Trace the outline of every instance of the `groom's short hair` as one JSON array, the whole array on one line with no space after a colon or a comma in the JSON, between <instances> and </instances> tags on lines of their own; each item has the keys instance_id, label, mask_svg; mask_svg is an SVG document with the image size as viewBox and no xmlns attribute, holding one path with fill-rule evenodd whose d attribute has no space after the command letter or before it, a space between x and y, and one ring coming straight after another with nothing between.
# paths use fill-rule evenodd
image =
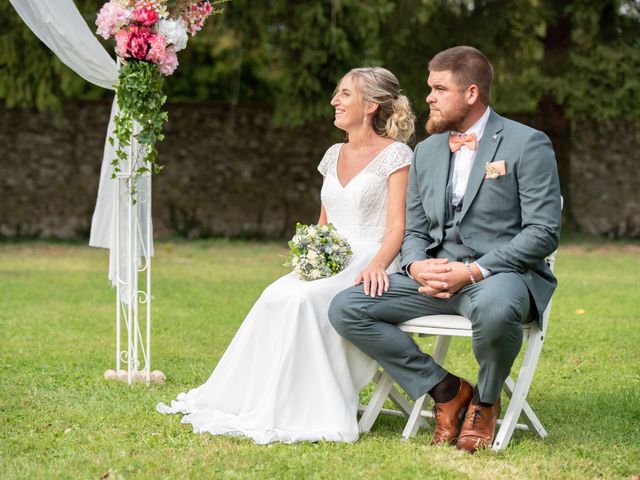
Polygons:
<instances>
[{"instance_id":1,"label":"groom's short hair","mask_svg":"<svg viewBox=\"0 0 640 480\"><path fill-rule=\"evenodd\" d=\"M470 46L456 46L440 52L433 57L428 65L429 71L452 71L453 78L460 88L465 89L474 84L478 86L481 101L488 105L491 91L491 85L494 73L493 66L484 54L475 48Z\"/></svg>"}]
</instances>

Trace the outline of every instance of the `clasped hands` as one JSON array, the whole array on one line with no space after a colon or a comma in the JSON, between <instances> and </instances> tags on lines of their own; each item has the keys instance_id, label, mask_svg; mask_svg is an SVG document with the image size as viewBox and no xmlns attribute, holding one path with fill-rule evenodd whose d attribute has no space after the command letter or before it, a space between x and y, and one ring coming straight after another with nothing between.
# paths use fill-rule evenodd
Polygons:
<instances>
[{"instance_id":1,"label":"clasped hands","mask_svg":"<svg viewBox=\"0 0 640 480\"><path fill-rule=\"evenodd\" d=\"M432 258L414 262L409 266L409 272L413 278L422 285L418 290L422 294L439 298L449 298L462 288L471 283L469 273L464 263L460 262L450 262L445 258ZM476 264L470 265L474 279L482 279L482 274Z\"/></svg>"}]
</instances>

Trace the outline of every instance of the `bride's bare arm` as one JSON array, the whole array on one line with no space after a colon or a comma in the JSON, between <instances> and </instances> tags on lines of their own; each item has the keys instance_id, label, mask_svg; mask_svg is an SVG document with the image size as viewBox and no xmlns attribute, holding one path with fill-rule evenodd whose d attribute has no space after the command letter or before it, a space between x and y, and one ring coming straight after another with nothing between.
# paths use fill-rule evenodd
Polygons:
<instances>
[{"instance_id":1,"label":"bride's bare arm","mask_svg":"<svg viewBox=\"0 0 640 480\"><path fill-rule=\"evenodd\" d=\"M388 177L388 202L386 216L386 223L384 240L378 251L367 267L356 277L355 285L363 283L364 293L373 297L380 295L389 288L389 281L386 270L399 252L404 238L405 220L405 203L409 166L398 170Z\"/></svg>"},{"instance_id":2,"label":"bride's bare arm","mask_svg":"<svg viewBox=\"0 0 640 480\"><path fill-rule=\"evenodd\" d=\"M322 225L326 225L327 223L327 217L325 209L323 204L321 204L321 210L319 219L317 223L317 224Z\"/></svg>"}]
</instances>

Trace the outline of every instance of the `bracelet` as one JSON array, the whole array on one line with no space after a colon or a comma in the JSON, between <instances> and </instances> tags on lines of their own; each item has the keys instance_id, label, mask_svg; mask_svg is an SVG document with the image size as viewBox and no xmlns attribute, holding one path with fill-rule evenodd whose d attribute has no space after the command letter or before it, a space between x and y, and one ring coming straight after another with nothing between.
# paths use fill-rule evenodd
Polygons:
<instances>
[{"instance_id":1,"label":"bracelet","mask_svg":"<svg viewBox=\"0 0 640 480\"><path fill-rule=\"evenodd\" d=\"M476 281L474 277L468 261L465 261L464 264L467 271L468 272L471 283L472 284L476 284Z\"/></svg>"}]
</instances>

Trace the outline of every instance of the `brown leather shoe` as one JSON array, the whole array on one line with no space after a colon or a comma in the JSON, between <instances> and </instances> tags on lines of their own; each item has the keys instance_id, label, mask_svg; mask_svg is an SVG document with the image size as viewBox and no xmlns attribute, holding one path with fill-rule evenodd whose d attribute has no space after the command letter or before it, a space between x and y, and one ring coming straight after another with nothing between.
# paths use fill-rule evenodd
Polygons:
<instances>
[{"instance_id":1,"label":"brown leather shoe","mask_svg":"<svg viewBox=\"0 0 640 480\"><path fill-rule=\"evenodd\" d=\"M492 407L485 407L472 403L469 405L462 428L456 446L457 450L463 450L469 453L473 453L479 449L491 447L494 439L497 420L499 416L501 408L499 399Z\"/></svg>"},{"instance_id":2,"label":"brown leather shoe","mask_svg":"<svg viewBox=\"0 0 640 480\"><path fill-rule=\"evenodd\" d=\"M470 383L461 378L460 388L456 396L448 402L442 403L436 403L433 410L436 422L434 433L431 441L431 445L435 445L443 443L455 443L460 432L460 427L464 418L465 413L471 401L473 394L473 388Z\"/></svg>"}]
</instances>

